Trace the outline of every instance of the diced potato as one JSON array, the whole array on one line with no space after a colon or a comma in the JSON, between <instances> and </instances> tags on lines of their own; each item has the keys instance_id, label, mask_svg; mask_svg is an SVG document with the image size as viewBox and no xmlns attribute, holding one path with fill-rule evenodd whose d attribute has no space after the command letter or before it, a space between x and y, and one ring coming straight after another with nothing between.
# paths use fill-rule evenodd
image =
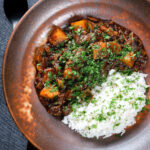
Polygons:
<instances>
[{"instance_id":1,"label":"diced potato","mask_svg":"<svg viewBox=\"0 0 150 150\"><path fill-rule=\"evenodd\" d=\"M106 48L107 46L105 42L99 42L99 43L101 47L102 48Z\"/></svg>"},{"instance_id":2,"label":"diced potato","mask_svg":"<svg viewBox=\"0 0 150 150\"><path fill-rule=\"evenodd\" d=\"M57 84L58 82L59 87L63 88L63 80L59 79L57 79Z\"/></svg>"},{"instance_id":3,"label":"diced potato","mask_svg":"<svg viewBox=\"0 0 150 150\"><path fill-rule=\"evenodd\" d=\"M109 42L111 48L113 52L117 54L121 51L121 47L118 43L114 42Z\"/></svg>"},{"instance_id":4,"label":"diced potato","mask_svg":"<svg viewBox=\"0 0 150 150\"><path fill-rule=\"evenodd\" d=\"M129 52L125 57L120 60L131 68L133 67L135 60L136 59L134 55L134 52Z\"/></svg>"},{"instance_id":5,"label":"diced potato","mask_svg":"<svg viewBox=\"0 0 150 150\"><path fill-rule=\"evenodd\" d=\"M55 46L63 42L68 39L66 34L63 32L61 28L57 26L53 26L53 28L50 33L48 38L49 42Z\"/></svg>"},{"instance_id":6,"label":"diced potato","mask_svg":"<svg viewBox=\"0 0 150 150\"><path fill-rule=\"evenodd\" d=\"M98 45L99 47L99 49L94 49L93 52L93 59L98 59L100 57L104 57L102 58L106 57L106 55L102 55L102 51L106 51L107 46L106 43L102 42L97 42L95 43L94 44L94 45Z\"/></svg>"},{"instance_id":7,"label":"diced potato","mask_svg":"<svg viewBox=\"0 0 150 150\"><path fill-rule=\"evenodd\" d=\"M113 35L118 35L118 32L117 31L113 31Z\"/></svg>"},{"instance_id":8,"label":"diced potato","mask_svg":"<svg viewBox=\"0 0 150 150\"><path fill-rule=\"evenodd\" d=\"M64 78L67 79L75 79L80 77L78 76L80 76L78 72L70 68L66 67L64 73ZM66 64L66 66L67 66L67 65Z\"/></svg>"},{"instance_id":9,"label":"diced potato","mask_svg":"<svg viewBox=\"0 0 150 150\"><path fill-rule=\"evenodd\" d=\"M41 91L40 94L40 96L47 98L52 99L60 94L58 90L56 92L54 89L55 87L51 85L50 84L49 88L44 87ZM53 90L54 90L54 91L53 92Z\"/></svg>"},{"instance_id":10,"label":"diced potato","mask_svg":"<svg viewBox=\"0 0 150 150\"><path fill-rule=\"evenodd\" d=\"M98 59L99 54L99 50L93 50L93 59Z\"/></svg>"},{"instance_id":11,"label":"diced potato","mask_svg":"<svg viewBox=\"0 0 150 150\"><path fill-rule=\"evenodd\" d=\"M79 21L73 22L72 21L71 26L75 26L75 30L78 30L76 29L81 28L85 30L86 32L87 28L87 24L88 20L84 19Z\"/></svg>"},{"instance_id":12,"label":"diced potato","mask_svg":"<svg viewBox=\"0 0 150 150\"><path fill-rule=\"evenodd\" d=\"M95 25L96 24L88 20L84 19L79 21L73 22L72 21L71 26L75 26L75 30L79 29L77 28L81 28L84 29L85 31L89 30L92 31L94 29Z\"/></svg>"},{"instance_id":13,"label":"diced potato","mask_svg":"<svg viewBox=\"0 0 150 150\"><path fill-rule=\"evenodd\" d=\"M72 69L68 68L65 68L64 74L64 78L71 79L72 77Z\"/></svg>"}]
</instances>

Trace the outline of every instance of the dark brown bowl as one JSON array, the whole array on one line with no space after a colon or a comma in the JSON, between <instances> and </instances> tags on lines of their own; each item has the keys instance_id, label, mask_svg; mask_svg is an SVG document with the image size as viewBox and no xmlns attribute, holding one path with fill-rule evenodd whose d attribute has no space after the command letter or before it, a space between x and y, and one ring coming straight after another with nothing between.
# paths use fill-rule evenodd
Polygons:
<instances>
[{"instance_id":1,"label":"dark brown bowl","mask_svg":"<svg viewBox=\"0 0 150 150\"><path fill-rule=\"evenodd\" d=\"M8 106L11 114L17 125L23 134L37 147L41 149L64 150L93 150L97 149L118 150L150 150L150 115L148 114L142 122L134 127L134 129L129 131L122 137L118 138L114 137L104 140L88 139L84 138L72 131L65 125L48 114L45 109L41 104L37 96L34 86L35 69L32 62L35 47L39 45L40 41L44 41L43 35L44 35L52 24L63 26L68 23L68 19L76 15L83 16L89 15L104 19L110 19L131 30L137 34L142 40L148 55L150 57L150 3L144 0L41 0L29 10L21 20L13 32L8 43L5 54L3 64L3 85L5 97ZM150 84L150 61L149 59L145 71L148 74L147 83Z\"/></svg>"}]
</instances>

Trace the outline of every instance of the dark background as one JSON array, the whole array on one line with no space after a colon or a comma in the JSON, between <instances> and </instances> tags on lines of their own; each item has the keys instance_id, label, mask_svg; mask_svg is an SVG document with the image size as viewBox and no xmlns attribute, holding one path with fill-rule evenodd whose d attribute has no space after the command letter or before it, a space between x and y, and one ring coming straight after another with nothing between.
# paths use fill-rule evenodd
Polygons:
<instances>
[{"instance_id":1,"label":"dark background","mask_svg":"<svg viewBox=\"0 0 150 150\"><path fill-rule=\"evenodd\" d=\"M27 148L27 140L24 136L18 129L11 116L6 105L4 98L2 87L2 65L3 57L7 43L13 29L11 24L7 19L4 12L3 4L4 0L0 0L0 150L26 150ZM29 8L36 2L39 0L28 0L28 4ZM14 0L10 0L12 1Z\"/></svg>"}]
</instances>

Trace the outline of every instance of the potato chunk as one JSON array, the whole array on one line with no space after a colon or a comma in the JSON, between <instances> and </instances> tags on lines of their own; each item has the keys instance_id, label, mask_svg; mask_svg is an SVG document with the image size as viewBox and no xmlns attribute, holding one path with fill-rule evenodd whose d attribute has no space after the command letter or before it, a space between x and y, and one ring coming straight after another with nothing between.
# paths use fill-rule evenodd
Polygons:
<instances>
[{"instance_id":1,"label":"potato chunk","mask_svg":"<svg viewBox=\"0 0 150 150\"><path fill-rule=\"evenodd\" d=\"M113 52L117 54L121 51L121 47L118 43L114 42L109 42L111 48Z\"/></svg>"},{"instance_id":2,"label":"potato chunk","mask_svg":"<svg viewBox=\"0 0 150 150\"><path fill-rule=\"evenodd\" d=\"M84 19L79 21L73 22L72 21L71 26L75 26L75 30L78 30L76 29L81 28L85 30L86 32L87 28L87 21L89 20Z\"/></svg>"},{"instance_id":3,"label":"potato chunk","mask_svg":"<svg viewBox=\"0 0 150 150\"><path fill-rule=\"evenodd\" d=\"M64 78L71 79L72 77L72 69L68 68L65 68L64 74Z\"/></svg>"},{"instance_id":4,"label":"potato chunk","mask_svg":"<svg viewBox=\"0 0 150 150\"><path fill-rule=\"evenodd\" d=\"M50 33L48 38L49 42L55 46L63 42L68 39L66 34L63 32L61 28L57 26L53 26L53 27Z\"/></svg>"},{"instance_id":5,"label":"potato chunk","mask_svg":"<svg viewBox=\"0 0 150 150\"><path fill-rule=\"evenodd\" d=\"M131 68L133 67L135 60L136 59L134 55L134 52L129 52L125 57L120 60Z\"/></svg>"},{"instance_id":6,"label":"potato chunk","mask_svg":"<svg viewBox=\"0 0 150 150\"><path fill-rule=\"evenodd\" d=\"M52 99L60 94L58 90L55 89L57 88L51 85L47 88L45 87L41 90L40 95L41 96L47 98Z\"/></svg>"},{"instance_id":7,"label":"potato chunk","mask_svg":"<svg viewBox=\"0 0 150 150\"><path fill-rule=\"evenodd\" d=\"M105 52L107 47L106 43L102 42L97 42L95 43L94 43L92 47L93 47L93 59L97 59L101 57L103 58L106 57Z\"/></svg>"},{"instance_id":8,"label":"potato chunk","mask_svg":"<svg viewBox=\"0 0 150 150\"><path fill-rule=\"evenodd\" d=\"M96 24L88 20L84 19L79 21L73 22L72 21L71 26L75 26L75 30L79 29L77 28L82 28L83 30L88 31L88 30L93 31L94 28Z\"/></svg>"}]
</instances>

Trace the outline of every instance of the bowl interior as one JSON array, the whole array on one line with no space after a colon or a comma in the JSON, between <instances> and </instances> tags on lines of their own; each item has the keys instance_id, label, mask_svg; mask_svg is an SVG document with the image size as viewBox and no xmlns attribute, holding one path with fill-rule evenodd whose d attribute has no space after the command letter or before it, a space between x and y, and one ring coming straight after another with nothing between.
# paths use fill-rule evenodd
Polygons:
<instances>
[{"instance_id":1,"label":"bowl interior","mask_svg":"<svg viewBox=\"0 0 150 150\"><path fill-rule=\"evenodd\" d=\"M143 42L149 58L150 58L150 45L149 41L150 37L150 16L148 15L150 11L150 5L147 3L139 0L138 2L134 0L133 1L127 0L119 1L115 0L111 1L101 0L76 1L70 0L71 1L59 0L58 1L52 0L45 0L37 3L23 18L13 33L8 43L4 59L3 70L3 83L5 96L10 112L19 128L32 143L39 148L46 149L59 149L63 150L76 149L74 150L83 149L114 149L116 150L121 148L122 150L133 149L139 150L144 149L150 149L150 115L148 114L144 117L142 122L133 127L133 130L129 130L122 138L113 137L106 139L88 139L84 138L72 131L65 125L48 114L38 99L34 85L35 69L33 65L33 57L35 48L44 42L47 33L53 24L63 27L69 23L70 19L76 20L80 17L92 16L103 19L110 19L123 26L129 29L138 35ZM149 59L144 72L148 74L147 83L150 84L150 61Z\"/></svg>"}]
</instances>

